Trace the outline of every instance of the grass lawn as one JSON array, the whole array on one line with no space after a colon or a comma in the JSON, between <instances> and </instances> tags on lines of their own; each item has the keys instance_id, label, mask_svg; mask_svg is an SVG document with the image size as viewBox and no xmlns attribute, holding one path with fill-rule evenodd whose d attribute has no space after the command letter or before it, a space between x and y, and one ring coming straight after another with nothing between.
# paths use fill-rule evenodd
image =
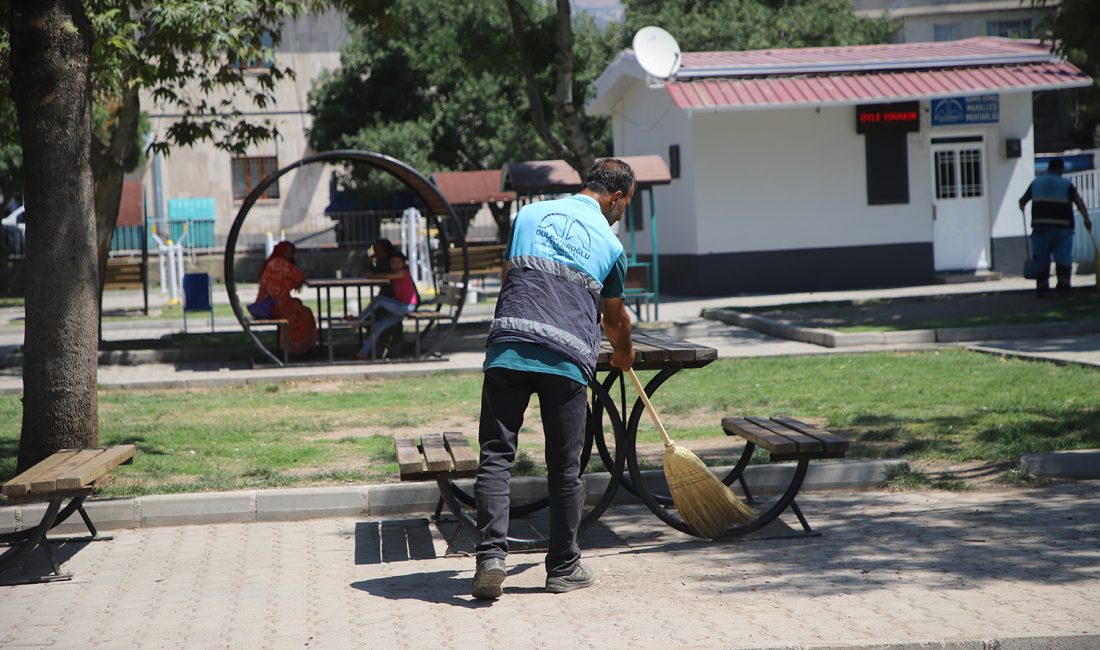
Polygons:
<instances>
[{"instance_id":1,"label":"grass lawn","mask_svg":"<svg viewBox=\"0 0 1100 650\"><path fill-rule=\"evenodd\" d=\"M664 384L653 400L673 438L687 446L719 447L705 458L723 465L740 453L734 441L724 437L719 424L722 415L786 415L818 422L850 438L850 458L905 458L915 461L1010 463L1026 452L1100 447L1100 372L1093 369L1005 359L958 350L948 351L721 360L703 369L683 372ZM475 438L481 383L480 373L441 373L425 377L343 382L313 382L181 391L100 391L101 443L135 443L140 450L132 466L122 466L111 474L100 494L110 496L287 486L354 484L397 481L397 469L391 435L429 431L462 431ZM13 477L21 417L19 396L0 396L0 481ZM532 405L521 439L526 472L537 473L542 453L537 403ZM659 449L657 433L644 418L639 440ZM902 476L901 485L913 484L914 477Z\"/></svg>"}]
</instances>

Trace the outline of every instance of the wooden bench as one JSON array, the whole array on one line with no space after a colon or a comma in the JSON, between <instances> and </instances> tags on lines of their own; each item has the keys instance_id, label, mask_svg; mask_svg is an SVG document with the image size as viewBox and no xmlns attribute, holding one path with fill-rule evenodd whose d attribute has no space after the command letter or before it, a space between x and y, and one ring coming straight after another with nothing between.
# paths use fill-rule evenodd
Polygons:
<instances>
[{"instance_id":1,"label":"wooden bench","mask_svg":"<svg viewBox=\"0 0 1100 650\"><path fill-rule=\"evenodd\" d=\"M743 471L757 446L769 452L769 462L797 461L797 465L791 481L782 497L754 523L753 531L772 521L789 506L796 515L806 535L814 533L794 500L804 478L810 461L818 459L836 459L845 457L850 443L845 439L815 426L787 417L757 418L726 417L722 419L722 426L727 435L743 437L746 442L746 447L739 462L732 473L738 480L747 500L751 503L754 497L744 479Z\"/></svg>"},{"instance_id":2,"label":"wooden bench","mask_svg":"<svg viewBox=\"0 0 1100 650\"><path fill-rule=\"evenodd\" d=\"M141 260L133 261L125 259L109 259L106 268L106 276L104 284L104 290L119 289L139 289L145 286L144 268Z\"/></svg>"},{"instance_id":3,"label":"wooden bench","mask_svg":"<svg viewBox=\"0 0 1100 650\"><path fill-rule=\"evenodd\" d=\"M289 343L289 321L285 319L270 318L268 319L246 319L250 328L260 326L260 327L269 326L276 328L277 340L277 345L285 339ZM281 346L284 364L289 364L289 345Z\"/></svg>"},{"instance_id":4,"label":"wooden bench","mask_svg":"<svg viewBox=\"0 0 1100 650\"><path fill-rule=\"evenodd\" d=\"M505 262L504 257L506 246L502 244L479 244L467 246L468 272L469 277L495 277L503 279ZM447 250L448 262L446 268L452 273L460 275L463 268L462 247L452 247Z\"/></svg>"},{"instance_id":5,"label":"wooden bench","mask_svg":"<svg viewBox=\"0 0 1100 650\"><path fill-rule=\"evenodd\" d=\"M464 292L461 283L461 275L447 274L439 283L435 297L418 305L417 309L406 315L406 319L413 320L415 329L415 354L418 359L421 355L421 326L426 323L424 332L433 325L440 325L445 322L453 323L457 318L461 304L464 299Z\"/></svg>"},{"instance_id":6,"label":"wooden bench","mask_svg":"<svg viewBox=\"0 0 1100 650\"><path fill-rule=\"evenodd\" d=\"M461 506L451 487L451 480L474 477L478 466L478 457L465 435L455 432L423 434L418 438L398 436L395 440L401 482L436 480L440 490L440 498L433 518L438 521L445 503L457 516L461 511ZM463 526L464 518L458 517L459 524L448 544L446 553L450 553Z\"/></svg>"},{"instance_id":7,"label":"wooden bench","mask_svg":"<svg viewBox=\"0 0 1100 650\"><path fill-rule=\"evenodd\" d=\"M107 448L61 450L49 456L22 473L2 485L2 494L13 504L46 501L48 505L39 523L34 527L0 535L0 544L11 547L0 556L0 574L17 566L36 548L41 547L48 557L53 573L47 576L27 579L6 584L17 584L71 579L71 574L62 574L50 543L73 541L96 541L112 539L98 534L83 506L84 499L93 492L95 482L118 465L131 462L136 450L135 445L119 445ZM47 538L47 533L70 517L74 512L78 512L91 536L61 538Z\"/></svg>"}]
</instances>

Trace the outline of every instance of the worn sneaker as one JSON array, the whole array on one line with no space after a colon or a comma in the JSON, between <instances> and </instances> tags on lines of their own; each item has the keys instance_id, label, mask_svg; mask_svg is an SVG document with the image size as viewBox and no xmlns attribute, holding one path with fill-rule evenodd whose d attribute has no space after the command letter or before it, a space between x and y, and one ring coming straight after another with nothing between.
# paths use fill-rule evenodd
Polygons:
<instances>
[{"instance_id":1,"label":"worn sneaker","mask_svg":"<svg viewBox=\"0 0 1100 650\"><path fill-rule=\"evenodd\" d=\"M497 599L503 594L502 584L506 576L506 566L504 560L499 558L488 558L478 562L471 589L471 595L478 599Z\"/></svg>"},{"instance_id":2,"label":"worn sneaker","mask_svg":"<svg viewBox=\"0 0 1100 650\"><path fill-rule=\"evenodd\" d=\"M564 593L591 586L597 581L594 572L583 565L578 563L573 572L567 576L547 577L545 585L545 590L550 593Z\"/></svg>"}]
</instances>

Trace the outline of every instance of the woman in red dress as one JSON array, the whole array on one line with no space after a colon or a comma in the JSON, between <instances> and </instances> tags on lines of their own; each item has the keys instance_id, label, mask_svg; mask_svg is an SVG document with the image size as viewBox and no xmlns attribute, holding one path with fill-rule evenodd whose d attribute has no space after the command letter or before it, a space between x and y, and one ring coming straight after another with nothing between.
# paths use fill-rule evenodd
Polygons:
<instances>
[{"instance_id":1,"label":"woman in red dress","mask_svg":"<svg viewBox=\"0 0 1100 650\"><path fill-rule=\"evenodd\" d=\"M257 304L270 297L275 302L272 312L271 318L286 319L289 323L287 330L289 342L281 339L278 345L293 354L303 354L317 346L319 341L317 325L311 310L303 304L301 300L291 297L290 293L301 288L306 279L304 272L294 264L295 247L291 242L282 241L276 245L271 255L265 262L260 272Z\"/></svg>"}]
</instances>

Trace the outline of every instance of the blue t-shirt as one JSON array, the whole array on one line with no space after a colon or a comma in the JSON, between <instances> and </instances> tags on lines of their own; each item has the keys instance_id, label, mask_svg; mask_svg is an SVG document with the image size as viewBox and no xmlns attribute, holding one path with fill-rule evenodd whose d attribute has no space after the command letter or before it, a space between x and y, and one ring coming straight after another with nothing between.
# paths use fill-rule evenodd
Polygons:
<instances>
[{"instance_id":1,"label":"blue t-shirt","mask_svg":"<svg viewBox=\"0 0 1100 650\"><path fill-rule=\"evenodd\" d=\"M575 195L565 199L535 203L524 207L516 217L509 257L530 256L547 258L583 272L602 281L601 298L621 298L625 296L624 290L627 262L620 243L611 230L596 201L589 196ZM534 343L509 342L489 344L483 368L502 368L563 376L582 384L586 384L585 375L575 363L554 351Z\"/></svg>"}]
</instances>

